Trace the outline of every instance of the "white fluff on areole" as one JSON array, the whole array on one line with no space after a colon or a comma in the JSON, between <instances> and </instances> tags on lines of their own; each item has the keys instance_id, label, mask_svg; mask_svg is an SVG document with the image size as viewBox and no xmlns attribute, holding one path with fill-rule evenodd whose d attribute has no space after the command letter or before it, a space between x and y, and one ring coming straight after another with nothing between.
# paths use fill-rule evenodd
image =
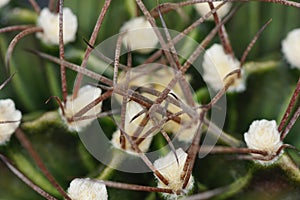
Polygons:
<instances>
[{"instance_id":1,"label":"white fluff on areole","mask_svg":"<svg viewBox=\"0 0 300 200\"><path fill-rule=\"evenodd\" d=\"M21 112L15 108L15 104L13 100L9 99L2 99L4 100L0 100L0 122L9 122L7 123L0 123L0 145L2 145L9 141L11 137L11 136L19 126L22 116Z\"/></svg>"},{"instance_id":2,"label":"white fluff on areole","mask_svg":"<svg viewBox=\"0 0 300 200\"><path fill-rule=\"evenodd\" d=\"M300 69L300 56L299 58L300 52L300 28L296 29L295 29L289 32L287 36L282 42L282 51L286 60L290 63L292 68L295 68Z\"/></svg>"},{"instance_id":3,"label":"white fluff on areole","mask_svg":"<svg viewBox=\"0 0 300 200\"><path fill-rule=\"evenodd\" d=\"M282 145L283 143L280 138L280 133L279 133L277 128L277 124L275 120L270 121L268 120L263 119L261 120L257 120L253 121L249 128L248 132L244 133L244 138L248 148L253 149L264 151L265 151L271 156L275 156L273 160L267 161L263 161L257 160L257 162L264 165L268 165L274 163L278 158L278 156L276 156L277 152ZM253 156L260 156L257 154L253 154Z\"/></svg>"},{"instance_id":4,"label":"white fluff on areole","mask_svg":"<svg viewBox=\"0 0 300 200\"><path fill-rule=\"evenodd\" d=\"M96 119L96 115L100 113L101 111L102 102L98 103L98 104L93 106L90 110L86 112L83 116L89 116L92 118L80 120L82 119L74 121L69 122L68 119L72 118L74 115L90 103L94 101L96 99L101 96L101 89L93 86L87 85L80 88L77 96L74 100L71 94L67 98L66 105L65 103L64 110L65 114L64 116L60 108L59 112L63 120L67 126L70 131L80 131L84 128L89 125Z\"/></svg>"},{"instance_id":5,"label":"white fluff on areole","mask_svg":"<svg viewBox=\"0 0 300 200\"><path fill-rule=\"evenodd\" d=\"M43 8L45 9L42 9L39 16L37 20L37 26L42 27L43 31L36 34L37 37L42 40L45 44L54 45L58 45L59 43L59 14L57 13L53 13L47 8ZM75 41L78 24L76 15L74 15L70 8L64 8L63 11L63 36L64 44L71 43L69 42Z\"/></svg>"},{"instance_id":6,"label":"white fluff on areole","mask_svg":"<svg viewBox=\"0 0 300 200\"><path fill-rule=\"evenodd\" d=\"M128 21L121 27L120 32L124 32L123 39L123 43L124 45L129 47L130 49L138 52L144 54L150 53L156 46L159 40L158 39L151 25L147 20L145 17L137 17Z\"/></svg>"},{"instance_id":7,"label":"white fluff on areole","mask_svg":"<svg viewBox=\"0 0 300 200\"><path fill-rule=\"evenodd\" d=\"M89 179L91 178L75 178L77 179L72 180L68 189L68 194L72 200L107 200L108 198L107 190L105 184L100 181L94 180Z\"/></svg>"}]
</instances>

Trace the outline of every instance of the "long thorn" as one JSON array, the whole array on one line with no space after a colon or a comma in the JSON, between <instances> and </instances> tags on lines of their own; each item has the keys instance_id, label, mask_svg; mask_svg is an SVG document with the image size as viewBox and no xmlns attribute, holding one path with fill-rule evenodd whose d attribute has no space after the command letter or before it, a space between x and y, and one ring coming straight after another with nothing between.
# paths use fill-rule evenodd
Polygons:
<instances>
[{"instance_id":1,"label":"long thorn","mask_svg":"<svg viewBox=\"0 0 300 200\"><path fill-rule=\"evenodd\" d=\"M261 27L261 28L256 34L252 40L249 44L244 52L240 61L240 67L241 69L249 53L260 36L267 26L271 23L272 19L271 19L267 21L266 24L265 23L263 27Z\"/></svg>"},{"instance_id":2,"label":"long thorn","mask_svg":"<svg viewBox=\"0 0 300 200\"><path fill-rule=\"evenodd\" d=\"M232 49L228 35L226 30L224 24L219 28L219 37L222 45L226 54L228 54L232 56L234 56L234 53ZM217 25L221 22L220 21L219 17L216 11L215 13L213 13L214 20L216 25ZM215 9L214 4L212 2L208 2L209 6L211 10Z\"/></svg>"},{"instance_id":3,"label":"long thorn","mask_svg":"<svg viewBox=\"0 0 300 200\"><path fill-rule=\"evenodd\" d=\"M160 11L163 14L167 13L171 11L176 10L179 8L180 8L177 4L173 3L162 3L164 4L160 4L158 5L159 9L159 12L158 11L157 7L156 7L150 11L151 16L154 18L155 18L159 17L159 13Z\"/></svg>"},{"instance_id":4,"label":"long thorn","mask_svg":"<svg viewBox=\"0 0 300 200\"><path fill-rule=\"evenodd\" d=\"M39 14L41 9L40 8L40 7L35 0L29 0L30 3L34 9L37 14Z\"/></svg>"},{"instance_id":5,"label":"long thorn","mask_svg":"<svg viewBox=\"0 0 300 200\"><path fill-rule=\"evenodd\" d=\"M203 200L210 199L216 196L217 195L222 194L228 190L230 190L231 187L229 186L224 186L226 187L222 187L214 189L208 191L202 192L198 194L193 195L185 199L186 200Z\"/></svg>"},{"instance_id":6,"label":"long thorn","mask_svg":"<svg viewBox=\"0 0 300 200\"><path fill-rule=\"evenodd\" d=\"M61 101L59 97L55 96L52 96L48 98L45 102L45 104L48 104L51 99L57 100L56 101L58 104L62 112L62 115L65 116L65 112L63 104Z\"/></svg>"},{"instance_id":7,"label":"long thorn","mask_svg":"<svg viewBox=\"0 0 300 200\"><path fill-rule=\"evenodd\" d=\"M174 114L168 115L162 119L161 118L160 122L151 127L151 128L140 137L136 139L136 144L138 145L143 142L145 138L146 138L150 135L155 131L159 131L161 130L163 125L168 121L174 119L172 118L177 117L183 114L185 112L181 111L179 112L178 112ZM180 122L181 121L177 122L180 123Z\"/></svg>"},{"instance_id":8,"label":"long thorn","mask_svg":"<svg viewBox=\"0 0 300 200\"><path fill-rule=\"evenodd\" d=\"M276 157L277 156L279 155L271 155L263 157L261 156L245 155L240 155L236 157L238 158L236 159L241 160L249 160L253 161L257 160L262 161L270 161Z\"/></svg>"},{"instance_id":9,"label":"long thorn","mask_svg":"<svg viewBox=\"0 0 300 200\"><path fill-rule=\"evenodd\" d=\"M126 116L127 105L128 99L128 93L126 93L125 97L124 95L122 100L121 115L121 129L125 130ZM128 69L126 73L126 76L124 86L124 90L127 91L128 91L130 78L130 71L132 63L132 57L130 49L128 52L128 57L127 59ZM126 149L126 142L124 134L121 130L120 132L120 141L121 147L122 149Z\"/></svg>"},{"instance_id":10,"label":"long thorn","mask_svg":"<svg viewBox=\"0 0 300 200\"><path fill-rule=\"evenodd\" d=\"M6 121L0 121L0 124L15 123L20 122L20 120L10 120Z\"/></svg>"},{"instance_id":11,"label":"long thorn","mask_svg":"<svg viewBox=\"0 0 300 200\"><path fill-rule=\"evenodd\" d=\"M98 97L90 103L85 106L74 115L74 117L80 117L82 116L90 110L101 102L110 97L113 91L111 90L109 90L107 91L100 96Z\"/></svg>"},{"instance_id":12,"label":"long thorn","mask_svg":"<svg viewBox=\"0 0 300 200\"><path fill-rule=\"evenodd\" d=\"M29 140L20 128L18 128L15 133L16 136L23 146L28 152L39 168L49 181L57 190L65 199L70 200L72 199L66 194L66 193L64 190L58 183L52 175L44 164L40 157L34 148Z\"/></svg>"},{"instance_id":13,"label":"long thorn","mask_svg":"<svg viewBox=\"0 0 300 200\"><path fill-rule=\"evenodd\" d=\"M191 117L195 116L195 112L193 108L187 105L183 102L177 96L172 93L168 93L171 94L167 96L165 100L168 105L170 103L183 110ZM134 89L132 90L138 91L141 93L147 93L157 97L161 95L161 92L158 91L151 88L143 87L138 87L134 86L130 88ZM137 117L145 112L145 110L141 111L138 116L137 114L136 117ZM166 108L165 109L166 111Z\"/></svg>"},{"instance_id":14,"label":"long thorn","mask_svg":"<svg viewBox=\"0 0 300 200\"><path fill-rule=\"evenodd\" d=\"M101 82L110 86L112 86L113 85L111 80L99 74L85 68L83 68L79 66L64 60L60 60L60 59L55 57L48 54L47 54L33 50L29 50L27 49L28 52L35 54L43 58L60 65L61 64L79 73L96 80L101 81Z\"/></svg>"},{"instance_id":15,"label":"long thorn","mask_svg":"<svg viewBox=\"0 0 300 200\"><path fill-rule=\"evenodd\" d=\"M56 0L49 0L48 4L48 8L52 13L54 11L55 5Z\"/></svg>"},{"instance_id":16,"label":"long thorn","mask_svg":"<svg viewBox=\"0 0 300 200\"><path fill-rule=\"evenodd\" d=\"M282 118L278 127L278 131L281 132L282 132L283 129L289 117L293 107L294 107L294 106L299 95L300 89L300 78L299 78L295 89L293 93L293 95L285 112Z\"/></svg>"},{"instance_id":17,"label":"long thorn","mask_svg":"<svg viewBox=\"0 0 300 200\"><path fill-rule=\"evenodd\" d=\"M155 33L159 40L162 47L163 51L166 56L168 60L171 65L174 63L173 58L170 53L168 49L168 47L164 41L164 40L156 24L154 19L149 12L144 4L141 0L136 0L137 3L140 8L146 17L148 21L151 25ZM182 73L181 73L178 71L176 71L176 75L174 79L173 78L169 84L168 83L168 88L167 88L163 91L162 95L158 97L155 101L156 104L160 104L167 96L168 94L175 85L180 78L182 76L183 76L184 72L181 70ZM180 69L184 68L179 66L175 66L172 68L177 69L179 69L176 67L180 67Z\"/></svg>"},{"instance_id":18,"label":"long thorn","mask_svg":"<svg viewBox=\"0 0 300 200\"><path fill-rule=\"evenodd\" d=\"M10 43L8 47L7 52L5 56L5 61L6 67L8 70L9 66L9 63L13 50L15 46L19 41L21 39L27 35L32 34L30 33L42 32L43 30L42 28L38 27L30 27L32 28L28 28L24 30L15 36L11 42Z\"/></svg>"},{"instance_id":19,"label":"long thorn","mask_svg":"<svg viewBox=\"0 0 300 200\"><path fill-rule=\"evenodd\" d=\"M61 60L64 60L64 45L63 34L64 36L63 29L63 8L64 0L59 0L59 56ZM64 65L62 64L61 63L60 67L61 83L63 99L63 103L66 104L68 92L67 91L67 86L66 73L66 69Z\"/></svg>"},{"instance_id":20,"label":"long thorn","mask_svg":"<svg viewBox=\"0 0 300 200\"><path fill-rule=\"evenodd\" d=\"M139 124L132 137L134 139L139 138L140 135L146 126L150 119L150 115L147 113L149 112L147 112ZM150 107L153 108L153 106Z\"/></svg>"},{"instance_id":21,"label":"long thorn","mask_svg":"<svg viewBox=\"0 0 300 200\"><path fill-rule=\"evenodd\" d=\"M112 0L105 0L105 2L100 13L93 31L89 41L89 44L93 46L94 45L96 40L101 26L103 22L105 16L110 5L111 1ZM73 91L73 98L76 98L78 94L79 89L82 81L83 76L81 73L77 75L75 85ZM81 64L81 67L85 68L87 65L88 59L93 49L88 45L86 50L85 53L83 60Z\"/></svg>"},{"instance_id":22,"label":"long thorn","mask_svg":"<svg viewBox=\"0 0 300 200\"><path fill-rule=\"evenodd\" d=\"M113 87L106 86L101 84L91 83L89 83L89 85L100 88L100 89L105 90L113 90Z\"/></svg>"},{"instance_id":23,"label":"long thorn","mask_svg":"<svg viewBox=\"0 0 300 200\"><path fill-rule=\"evenodd\" d=\"M158 11L163 27L163 29L167 38L168 42L168 45L170 49L172 57L173 57L172 62L174 59L175 64L174 66L176 71L180 69L181 67L181 65L179 59L178 54L172 41L171 35L170 34L167 28L166 24L160 11L160 9L158 6ZM189 85L184 76L181 76L179 80L179 82L181 89L183 93L186 98L188 105L193 106L195 106L195 102L194 102L192 93L190 89Z\"/></svg>"},{"instance_id":24,"label":"long thorn","mask_svg":"<svg viewBox=\"0 0 300 200\"><path fill-rule=\"evenodd\" d=\"M72 117L72 120L76 122L76 121L80 121L84 120L102 118L107 116L111 116L117 114L119 114L119 110L110 110L110 111L98 113L97 115L88 115L77 117Z\"/></svg>"},{"instance_id":25,"label":"long thorn","mask_svg":"<svg viewBox=\"0 0 300 200\"><path fill-rule=\"evenodd\" d=\"M29 25L13 25L15 26L11 26L5 27L0 29L0 33L2 33L16 31L24 30L29 28L33 28L35 26Z\"/></svg>"},{"instance_id":26,"label":"long thorn","mask_svg":"<svg viewBox=\"0 0 300 200\"><path fill-rule=\"evenodd\" d=\"M168 59L172 67L176 70L180 69L181 65L179 61L178 55L174 45L173 45L171 36L167 28L167 26L160 11L160 7L157 8L157 9L160 19L161 22L163 27L164 32L168 42L167 49L166 49L167 51L170 50L170 58Z\"/></svg>"},{"instance_id":27,"label":"long thorn","mask_svg":"<svg viewBox=\"0 0 300 200\"><path fill-rule=\"evenodd\" d=\"M120 189L129 190L139 191L154 192L159 192L173 194L174 192L173 190L169 189L153 187L137 185L124 183L115 182L103 180L101 180L106 186Z\"/></svg>"},{"instance_id":28,"label":"long thorn","mask_svg":"<svg viewBox=\"0 0 300 200\"><path fill-rule=\"evenodd\" d=\"M254 1L262 2L266 2L278 4L289 6L300 8L300 3L294 1L282 0L256 0ZM216 2L222 1L224 0L190 0L186 1L177 3L180 7L191 5L198 3ZM226 2L249 2L249 0L226 0Z\"/></svg>"},{"instance_id":29,"label":"long thorn","mask_svg":"<svg viewBox=\"0 0 300 200\"><path fill-rule=\"evenodd\" d=\"M204 47L206 47L213 37L217 32L219 27L225 22L229 19L229 16L226 18L212 30L210 34L205 38L193 53L188 59L180 69L181 70L176 72L174 78L170 81L168 85L163 91L159 97L157 98L152 106L155 104L156 105L162 103L164 99L168 96L168 94L175 85L179 79L186 71L197 58L199 55L204 49ZM140 0L136 0L145 15L149 16L149 11L147 10L145 6ZM154 24L153 26L155 26L155 22L152 22L153 18L150 16L148 20ZM144 118L142 122L146 121L149 114L147 113ZM139 134L143 129L143 126L136 131L137 134L139 129Z\"/></svg>"},{"instance_id":30,"label":"long thorn","mask_svg":"<svg viewBox=\"0 0 300 200\"><path fill-rule=\"evenodd\" d=\"M300 114L300 106L298 106L298 107L292 118L286 127L281 135L281 140L283 140L287 135L290 131L293 126L298 118Z\"/></svg>"},{"instance_id":31,"label":"long thorn","mask_svg":"<svg viewBox=\"0 0 300 200\"><path fill-rule=\"evenodd\" d=\"M105 77L85 68L83 68L79 66L64 60L61 60L53 56L43 53L33 50L26 50L29 52L37 55L48 60L58 64L63 63L63 65L79 73L81 73L86 76L94 79L106 84L110 86L114 85L113 84L111 80ZM153 103L151 100L135 92L136 91L128 90L129 94L130 94L129 98L134 101L142 105L143 107L150 108ZM114 88L114 92L117 94L125 96L127 94L120 88ZM180 123L180 118L176 117L171 120L177 121L176 122ZM168 115L172 114L169 112L167 112L167 116ZM160 112L160 111L161 110L157 111Z\"/></svg>"},{"instance_id":32,"label":"long thorn","mask_svg":"<svg viewBox=\"0 0 300 200\"><path fill-rule=\"evenodd\" d=\"M200 114L200 122L197 129L196 134L194 137L193 141L189 149L188 155L186 160L185 163L182 174L181 175L181 179L184 181L183 184L182 188L185 189L190 179L194 165L196 158L196 157L198 153L199 145L201 137L203 121L204 116L206 112L206 111L203 110Z\"/></svg>"},{"instance_id":33,"label":"long thorn","mask_svg":"<svg viewBox=\"0 0 300 200\"><path fill-rule=\"evenodd\" d=\"M208 104L201 106L203 108L210 109L213 105L217 103L220 98L225 94L227 90L233 82L235 80L232 80L228 82L227 81L224 87L218 92ZM223 81L230 77L231 76L235 74L239 74L240 73L240 69L236 69L229 73L224 77Z\"/></svg>"},{"instance_id":34,"label":"long thorn","mask_svg":"<svg viewBox=\"0 0 300 200\"><path fill-rule=\"evenodd\" d=\"M173 153L176 159L177 164L179 165L179 161L178 156L176 152L176 150L170 138L166 132L165 130L161 129L161 132L163 136L166 140L170 149Z\"/></svg>"},{"instance_id":35,"label":"long thorn","mask_svg":"<svg viewBox=\"0 0 300 200\"><path fill-rule=\"evenodd\" d=\"M289 144L284 144L277 150L276 155L278 155L282 152L281 151L287 148L295 150L298 152L300 151L295 147Z\"/></svg>"},{"instance_id":36,"label":"long thorn","mask_svg":"<svg viewBox=\"0 0 300 200\"><path fill-rule=\"evenodd\" d=\"M132 148L135 152L139 153L139 155L144 162L155 175L166 185L169 185L169 181L158 171L146 155L140 150L138 146L124 130L123 129L124 135L130 144Z\"/></svg>"},{"instance_id":37,"label":"long thorn","mask_svg":"<svg viewBox=\"0 0 300 200\"><path fill-rule=\"evenodd\" d=\"M160 31L159 31L154 19L141 0L136 0L137 3L140 8L146 17L148 21L151 25L155 33L158 38L163 50L163 51L167 58L168 62L172 65L175 70L177 69L181 69L182 68L178 60L174 63L174 59L169 51L168 45L165 42ZM155 102L159 104L164 100L170 91L174 86L178 80L182 80L183 83L184 81L182 78L184 73L179 73L179 76L175 82L174 80L174 85L166 90L162 96L157 98ZM166 35L168 38L170 47L172 52L175 57L178 56L172 42L170 37L168 31L166 31L166 25L164 24L164 20L161 18L163 23L165 27L165 31ZM194 105L193 97L192 99L190 92L187 97L188 102L190 105ZM186 86L182 88L185 90L188 90L183 93L188 93L189 88L187 84L184 85ZM158 7L158 12L161 16L161 14Z\"/></svg>"},{"instance_id":38,"label":"long thorn","mask_svg":"<svg viewBox=\"0 0 300 200\"><path fill-rule=\"evenodd\" d=\"M180 41L193 30L203 23L208 18L225 4L227 2L223 2L216 6L214 10L212 10L206 14L207 15L201 17L196 21L179 34L173 39L173 43L176 44ZM162 50L159 50L156 52L145 61L145 63L152 63L158 58L162 55ZM238 7L236 7L228 14L226 18L228 19L237 11ZM160 6L163 6L163 4L160 4Z\"/></svg>"},{"instance_id":39,"label":"long thorn","mask_svg":"<svg viewBox=\"0 0 300 200\"><path fill-rule=\"evenodd\" d=\"M0 153L0 158L5 165L9 168L11 172L15 174L18 178L32 189L42 196L48 200L57 200L56 198L52 196L37 185L33 182L20 171L14 166L8 158L1 154Z\"/></svg>"},{"instance_id":40,"label":"long thorn","mask_svg":"<svg viewBox=\"0 0 300 200\"><path fill-rule=\"evenodd\" d=\"M203 153L218 154L227 154L227 153L231 154L235 153L242 154L247 154L251 153L255 154L259 154L264 156L268 155L268 152L260 150L245 148L230 147L216 146L201 146L199 150L199 153Z\"/></svg>"},{"instance_id":41,"label":"long thorn","mask_svg":"<svg viewBox=\"0 0 300 200\"><path fill-rule=\"evenodd\" d=\"M16 73L13 74L3 82L0 86L0 90L2 90L5 86L6 85L8 84Z\"/></svg>"},{"instance_id":42,"label":"long thorn","mask_svg":"<svg viewBox=\"0 0 300 200\"><path fill-rule=\"evenodd\" d=\"M118 37L116 46L115 50L114 67L113 84L114 87L118 86L117 85L118 73L119 67L120 57L122 42L124 34L120 34Z\"/></svg>"},{"instance_id":43,"label":"long thorn","mask_svg":"<svg viewBox=\"0 0 300 200\"><path fill-rule=\"evenodd\" d=\"M110 64L114 62L112 59L106 56L92 45L90 44L89 43L86 39L83 39L86 44L92 49L93 49L95 55L99 57L101 59L108 64ZM127 66L122 64L123 63L119 63L119 68L123 70L126 70Z\"/></svg>"},{"instance_id":44,"label":"long thorn","mask_svg":"<svg viewBox=\"0 0 300 200\"><path fill-rule=\"evenodd\" d=\"M33 50L26 50L29 52L37 55L48 60L58 64L63 63L63 65L75 71L93 79L97 80L110 86L114 85L113 84L111 80L92 71L69 62L64 60L61 60L53 56L43 53ZM129 94L130 94L129 98L134 101L142 105L143 107L150 108L153 103L151 100L135 92L136 91L128 90ZM125 96L126 94L122 89L118 88L114 88L114 92L117 94ZM176 122L180 123L180 118L176 117L171 120L177 121ZM169 112L167 112L167 116L168 115L172 114Z\"/></svg>"}]
</instances>

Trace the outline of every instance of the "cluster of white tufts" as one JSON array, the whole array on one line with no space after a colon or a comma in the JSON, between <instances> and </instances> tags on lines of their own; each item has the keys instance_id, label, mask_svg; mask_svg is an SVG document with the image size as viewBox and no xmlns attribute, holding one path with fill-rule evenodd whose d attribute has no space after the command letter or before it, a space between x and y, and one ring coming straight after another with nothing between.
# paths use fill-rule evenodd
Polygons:
<instances>
[{"instance_id":1,"label":"cluster of white tufts","mask_svg":"<svg viewBox=\"0 0 300 200\"><path fill-rule=\"evenodd\" d=\"M162 66L155 70L149 71L149 67L157 67L155 66L148 65L146 66L141 66L130 70L130 76L129 87L134 86L141 86L154 89L157 91L162 92L167 86L174 76L176 71L170 67ZM168 132L176 134L176 138L180 141L186 142L190 142L195 134L198 124L194 123L188 114L183 114L179 116L181 119L181 123L179 124L170 120L164 124L163 129ZM170 93L174 95L184 104L186 104L185 96L178 82L173 88ZM164 102L163 101L161 105L162 109L167 110L173 113L180 112L182 110L181 106L177 106L173 104ZM124 85L125 79L126 74L122 72L119 76L118 83L120 85ZM160 120L164 114L160 115L155 112L153 113L149 113L151 118L153 117L160 121ZM154 101L158 97L147 93L142 93L142 95ZM116 96L117 101L120 102L122 98L120 96ZM190 77L186 76L186 80L188 81ZM138 109L141 111L142 108ZM138 113L138 110L135 112Z\"/></svg>"},{"instance_id":2,"label":"cluster of white tufts","mask_svg":"<svg viewBox=\"0 0 300 200\"><path fill-rule=\"evenodd\" d=\"M229 92L241 92L245 90L245 78L242 70L240 78L236 73L231 75L225 79L225 77L235 70L240 69L240 63L237 59L232 57L231 55L227 55L224 51L223 47L219 44L214 44L208 49L206 51L204 55L203 68L203 77L204 81L208 84L208 86L217 91L224 87L228 83L232 83L228 89Z\"/></svg>"},{"instance_id":3,"label":"cluster of white tufts","mask_svg":"<svg viewBox=\"0 0 300 200\"><path fill-rule=\"evenodd\" d=\"M181 191L186 194L190 191L191 191L193 187L194 181L193 177L191 176L186 187L186 188L183 189L184 180L181 179L181 175L183 171L183 168L187 158L187 154L180 148L175 151L177 152L176 153L178 158L178 162L177 164L176 158L173 152L168 153L166 156L158 159L154 162L154 165L159 172L169 181L169 185L165 185L159 178L155 176L158 182L158 186L159 188L163 188L170 189L174 191L174 193L177 191ZM179 195L173 194L171 194L163 193L163 197L164 196L168 199L177 199Z\"/></svg>"},{"instance_id":4,"label":"cluster of white tufts","mask_svg":"<svg viewBox=\"0 0 300 200\"><path fill-rule=\"evenodd\" d=\"M10 0L0 0L0 8L4 7L5 5L9 3Z\"/></svg>"},{"instance_id":5,"label":"cluster of white tufts","mask_svg":"<svg viewBox=\"0 0 300 200\"><path fill-rule=\"evenodd\" d=\"M122 26L120 31L125 33L124 34L123 39L123 44L128 47L132 50L145 54L151 52L156 46L158 42L158 39L151 25L147 20L145 17L137 17L132 19L127 22Z\"/></svg>"},{"instance_id":6,"label":"cluster of white tufts","mask_svg":"<svg viewBox=\"0 0 300 200\"><path fill-rule=\"evenodd\" d=\"M68 190L68 194L72 200L107 200L108 196L105 184L104 185L101 181L93 180L89 179L91 178L83 178L85 179L76 178L71 182L69 187Z\"/></svg>"},{"instance_id":7,"label":"cluster of white tufts","mask_svg":"<svg viewBox=\"0 0 300 200\"><path fill-rule=\"evenodd\" d=\"M269 165L274 163L278 158L277 152L282 145L283 144L281 140L280 139L280 134L277 129L277 125L275 120L269 121L264 119L262 120L257 120L252 122L248 131L244 134L244 138L248 148L253 149L264 151L268 152L268 156L275 156L274 158L269 161L255 160L260 164L265 165ZM264 158L263 157L263 156L257 154L253 154L253 156L258 157L256 156Z\"/></svg>"},{"instance_id":8,"label":"cluster of white tufts","mask_svg":"<svg viewBox=\"0 0 300 200\"><path fill-rule=\"evenodd\" d=\"M54 45L58 45L59 43L59 15L56 13L52 13L48 8L44 8L40 13L40 14L37 20L37 26L41 27L43 30L43 32L37 33L36 36L42 40L45 44ZM63 36L64 44L66 44L75 40L76 38L76 34L78 25L77 18L72 12L69 8L64 8L63 11Z\"/></svg>"},{"instance_id":9,"label":"cluster of white tufts","mask_svg":"<svg viewBox=\"0 0 300 200\"><path fill-rule=\"evenodd\" d=\"M197 3L199 4L195 4L195 8L198 13L202 16L204 16L211 11L210 7L209 7L208 3ZM229 1L220 8L220 9L217 10L217 13L220 18L222 18L229 12L232 5ZM213 2L214 7L216 7L223 2L221 2L221 1L219 2ZM209 20L213 20L213 16L212 15L207 19Z\"/></svg>"},{"instance_id":10,"label":"cluster of white tufts","mask_svg":"<svg viewBox=\"0 0 300 200\"><path fill-rule=\"evenodd\" d=\"M2 145L9 141L11 136L19 126L22 115L20 111L18 110L16 110L14 102L10 99L3 99L5 100L0 100L0 122L3 122L1 123L0 124L0 145ZM4 122L8 122L9 123L4 123Z\"/></svg>"},{"instance_id":11,"label":"cluster of white tufts","mask_svg":"<svg viewBox=\"0 0 300 200\"><path fill-rule=\"evenodd\" d=\"M87 126L92 123L92 121L97 117L82 120L82 119L74 121L69 122L68 119L72 118L76 113L82 109L87 105L96 99L101 95L101 89L93 86L85 85L87 86L84 86L79 90L77 98L73 99L72 95L68 95L66 103L64 107L65 114L64 116L60 108L59 112L62 118L70 131L80 131ZM82 116L95 116L101 112L101 108L102 104L100 102Z\"/></svg>"},{"instance_id":12,"label":"cluster of white tufts","mask_svg":"<svg viewBox=\"0 0 300 200\"><path fill-rule=\"evenodd\" d=\"M292 67L300 69L300 56L299 58L300 52L300 28L296 29L295 29L289 32L287 36L282 42L282 51L286 59L291 65Z\"/></svg>"}]
</instances>

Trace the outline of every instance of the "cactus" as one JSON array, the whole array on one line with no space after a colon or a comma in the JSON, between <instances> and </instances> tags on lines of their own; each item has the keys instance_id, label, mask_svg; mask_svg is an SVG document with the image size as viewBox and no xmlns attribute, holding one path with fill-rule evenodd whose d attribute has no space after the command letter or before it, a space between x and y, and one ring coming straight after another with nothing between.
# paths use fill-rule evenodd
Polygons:
<instances>
[{"instance_id":1,"label":"cactus","mask_svg":"<svg viewBox=\"0 0 300 200\"><path fill-rule=\"evenodd\" d=\"M297 199L300 194L300 159L297 151L300 145L297 133L298 128L300 79L299 70L300 37L299 32L300 3L296 1L271 0L245 1L172 0L168 1L114 0L66 1L61 0L37 1L33 0L23 1L10 0L0 2L0 64L0 195L0 199L149 199L253 199Z\"/></svg>"}]
</instances>

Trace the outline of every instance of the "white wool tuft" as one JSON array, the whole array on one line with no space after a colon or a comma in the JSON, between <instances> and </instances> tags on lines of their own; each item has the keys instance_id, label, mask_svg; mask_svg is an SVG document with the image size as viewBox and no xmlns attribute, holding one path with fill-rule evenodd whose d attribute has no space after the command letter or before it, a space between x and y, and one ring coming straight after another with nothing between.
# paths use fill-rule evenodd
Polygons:
<instances>
[{"instance_id":1,"label":"white wool tuft","mask_svg":"<svg viewBox=\"0 0 300 200\"><path fill-rule=\"evenodd\" d=\"M178 160L179 164L177 163L176 158L173 151L169 153L164 157L160 158L155 161L154 164L155 168L169 181L169 185L165 185L159 178L155 176L158 181L158 187L160 188L164 188L173 190L174 192L183 190L182 191L186 194L187 193L193 188L194 180L192 176L191 176L187 185L185 189L182 189L184 182L180 177L183 170L184 165L187 158L187 154L180 148L176 150L177 157L178 155ZM162 194L165 196L169 199L176 199L178 196L175 194Z\"/></svg>"},{"instance_id":2,"label":"white wool tuft","mask_svg":"<svg viewBox=\"0 0 300 200\"><path fill-rule=\"evenodd\" d=\"M138 17L132 19L124 24L121 28L120 32L126 32L123 37L123 43L126 47L127 45L131 48L129 49L136 51L140 53L146 54L152 51L156 46L158 42L158 39L150 23L143 17Z\"/></svg>"},{"instance_id":3,"label":"white wool tuft","mask_svg":"<svg viewBox=\"0 0 300 200\"><path fill-rule=\"evenodd\" d=\"M18 110L16 110L14 101L10 99L3 99L5 100L0 100L0 122L11 121L16 121L18 122L0 123L0 145L2 145L9 141L11 136L19 126L22 115L20 111Z\"/></svg>"},{"instance_id":4,"label":"white wool tuft","mask_svg":"<svg viewBox=\"0 0 300 200\"><path fill-rule=\"evenodd\" d=\"M296 29L295 29L289 32L287 36L282 42L282 51L285 57L292 67L300 69L300 56L299 58L300 52L300 28Z\"/></svg>"},{"instance_id":5,"label":"white wool tuft","mask_svg":"<svg viewBox=\"0 0 300 200\"><path fill-rule=\"evenodd\" d=\"M245 81L243 77L243 70L240 79L236 74L232 75L224 80L227 75L235 70L239 69L240 62L236 59L229 55L225 54L223 47L219 44L214 44L208 49L206 51L204 55L203 68L203 78L206 83L215 90L219 90L224 87L227 82L233 82L227 91L234 92L241 92L245 90Z\"/></svg>"},{"instance_id":6,"label":"white wool tuft","mask_svg":"<svg viewBox=\"0 0 300 200\"><path fill-rule=\"evenodd\" d=\"M265 151L267 151L269 155L276 155L276 153L283 143L280 139L280 134L277 129L277 125L275 120L269 121L264 119L262 120L257 120L252 122L248 131L244 134L244 138L248 148L253 149ZM278 159L277 155L273 160L269 161L258 161L260 164L267 165L271 164ZM258 155L253 155L256 156Z\"/></svg>"},{"instance_id":7,"label":"white wool tuft","mask_svg":"<svg viewBox=\"0 0 300 200\"><path fill-rule=\"evenodd\" d=\"M95 120L94 118L90 119L81 120L70 122L67 121L67 118L71 118L72 117L79 111L83 108L101 95L101 89L93 86L86 85L79 90L77 98L75 99L72 98L72 95L69 95L67 98L66 104L64 108L65 110L65 116L63 116L61 111L59 108L60 114L61 116L68 127L70 131L80 131L85 127L92 123L93 120ZM95 116L101 112L101 107L102 103L99 103L91 109L86 113L85 112L84 116Z\"/></svg>"},{"instance_id":8,"label":"white wool tuft","mask_svg":"<svg viewBox=\"0 0 300 200\"><path fill-rule=\"evenodd\" d=\"M68 189L68 194L72 200L107 200L108 196L105 184L104 184L100 181L92 180L88 178L82 179L76 178L70 183L70 187Z\"/></svg>"},{"instance_id":9,"label":"white wool tuft","mask_svg":"<svg viewBox=\"0 0 300 200\"><path fill-rule=\"evenodd\" d=\"M45 44L56 45L60 44L59 43L59 17L58 13L51 13L49 9L48 8L44 8L40 13L40 14L37 21L37 25L43 29L43 33L37 33L36 36L42 40ZM64 44L66 44L75 40L76 38L76 34L78 26L77 17L72 12L69 8L64 8L63 11L63 36Z\"/></svg>"}]
</instances>

